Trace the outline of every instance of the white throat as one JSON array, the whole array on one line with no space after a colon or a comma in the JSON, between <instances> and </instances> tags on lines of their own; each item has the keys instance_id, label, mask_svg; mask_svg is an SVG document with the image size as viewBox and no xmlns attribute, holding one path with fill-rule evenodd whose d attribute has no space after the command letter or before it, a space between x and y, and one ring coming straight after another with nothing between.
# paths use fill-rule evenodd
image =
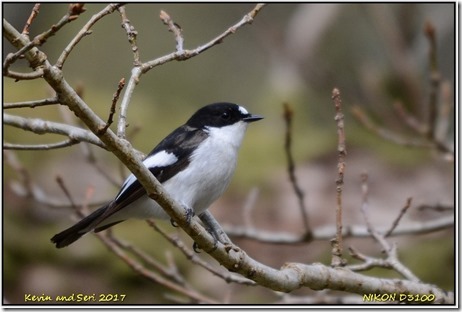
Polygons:
<instances>
[{"instance_id":1,"label":"white throat","mask_svg":"<svg viewBox=\"0 0 462 312\"><path fill-rule=\"evenodd\" d=\"M234 148L238 150L242 142L248 124L244 121L240 121L232 125L227 126L218 128L214 127L207 127L206 130L208 132L209 136L210 143L217 147L223 146L225 148Z\"/></svg>"}]
</instances>

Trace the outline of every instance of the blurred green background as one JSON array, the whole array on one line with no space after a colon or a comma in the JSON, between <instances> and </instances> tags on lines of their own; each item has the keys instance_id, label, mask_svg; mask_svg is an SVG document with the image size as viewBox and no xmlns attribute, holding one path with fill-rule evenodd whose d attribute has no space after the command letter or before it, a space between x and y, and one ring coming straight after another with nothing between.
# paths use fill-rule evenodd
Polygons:
<instances>
[{"instance_id":1,"label":"blurred green background","mask_svg":"<svg viewBox=\"0 0 462 312\"><path fill-rule=\"evenodd\" d=\"M307 194L311 226L334 225L336 161L336 128L331 93L334 87L340 88L344 105L348 152L344 197L346 224L362 224L358 213L361 200L359 176L364 170L370 173L373 220L379 226L390 225L410 195L414 198L414 205L439 203L454 205L454 166L432 151L405 148L386 142L365 130L350 114L352 105L360 105L379 124L408 138L414 137L392 109L393 102L400 99L406 108L423 119L430 94L428 57L429 45L423 31L426 21L436 28L438 64L442 79L454 90L455 64L454 4L408 4L270 4L263 9L254 21L206 52L187 61L167 63L148 72L135 90L128 114L128 134L137 129L130 141L137 149L146 153L158 142L203 105L220 101L236 102L266 119L249 127L241 152L237 170L229 190L210 210L224 224L243 224L242 208L251 189L259 189L259 196L251 215L254 225L267 230L301 232L300 214L285 172L283 102L289 103L294 108L293 150L301 186ZM11 303L24 304L24 294L120 293L127 294L125 303L173 303L165 294L171 292L140 277L115 257L96 239L89 235L67 249L56 250L48 238L73 223L71 208L51 208L17 195L21 175L4 161L3 283L5 299ZM128 81L134 58L117 11L92 26L92 34L83 38L64 65L64 77L73 86L82 90L82 98L106 121L114 91L122 76ZM176 41L158 17L160 10L166 11L183 30L185 48L192 49L207 42L241 19L255 4L127 4L127 15L138 34L137 41L142 61L151 60L174 51ZM61 150L13 153L35 183L51 198L67 202L55 179L61 175L76 201L81 202L88 188L94 188L93 201L100 202L110 199L118 190L85 159L85 148L79 145ZM172 253L180 271L195 288L220 301L227 297L231 303L271 303L280 299L275 293L257 287L231 286L192 264L141 221L130 221L115 227L114 233L164 262L166 250ZM448 230L431 234L397 238L404 261L422 280L452 290L454 281L454 232ZM291 261L329 263L329 241L319 241L301 246L268 245L245 240L235 241L254 258L275 267ZM104 4L87 4L85 13L62 29L41 47L52 64L91 16L103 8ZM40 80L15 82L4 78L4 103L51 97L52 91ZM67 4L43 4L31 28L31 37L46 31L67 12ZM64 107L50 106L31 109L13 109L6 113L58 121L74 117ZM21 32L34 4L3 3L4 18ZM39 136L3 126L5 142L26 144L54 142L63 139L54 135ZM121 184L127 172L121 171L118 160L108 153L90 146L100 167ZM411 210L402 223L439 218L442 212ZM379 249L370 239L346 241L365 251L380 256ZM22 61L12 69L27 72L28 65ZM8 42L3 40L4 56L14 50ZM176 232L169 224L162 224L167 231ZM214 260L202 254L204 260L216 265ZM311 294L310 290L301 290L298 295ZM454 127L451 116L450 129Z\"/></svg>"}]
</instances>

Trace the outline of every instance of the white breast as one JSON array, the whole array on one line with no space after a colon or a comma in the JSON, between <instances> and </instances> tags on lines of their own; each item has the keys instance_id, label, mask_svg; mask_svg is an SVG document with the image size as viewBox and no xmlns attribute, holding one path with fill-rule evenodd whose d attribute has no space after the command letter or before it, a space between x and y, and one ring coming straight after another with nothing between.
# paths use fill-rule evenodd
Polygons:
<instances>
[{"instance_id":1,"label":"white breast","mask_svg":"<svg viewBox=\"0 0 462 312\"><path fill-rule=\"evenodd\" d=\"M200 144L196 151L192 154L189 166L184 170L169 180L164 183L166 190L177 200L183 204L194 209L197 215L205 210L217 199L221 196L229 184L236 166L238 151L242 141L247 125L245 122L239 122L235 124L225 127L207 129L209 137Z\"/></svg>"}]
</instances>

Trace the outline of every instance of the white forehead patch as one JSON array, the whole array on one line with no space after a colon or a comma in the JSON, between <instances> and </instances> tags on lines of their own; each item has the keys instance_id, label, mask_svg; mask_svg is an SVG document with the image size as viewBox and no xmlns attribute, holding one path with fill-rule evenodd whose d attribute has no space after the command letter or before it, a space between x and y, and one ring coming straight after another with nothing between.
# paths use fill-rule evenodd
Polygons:
<instances>
[{"instance_id":1,"label":"white forehead patch","mask_svg":"<svg viewBox=\"0 0 462 312\"><path fill-rule=\"evenodd\" d=\"M248 112L244 107L240 106L239 107L239 111L244 115L248 115L249 113Z\"/></svg>"}]
</instances>

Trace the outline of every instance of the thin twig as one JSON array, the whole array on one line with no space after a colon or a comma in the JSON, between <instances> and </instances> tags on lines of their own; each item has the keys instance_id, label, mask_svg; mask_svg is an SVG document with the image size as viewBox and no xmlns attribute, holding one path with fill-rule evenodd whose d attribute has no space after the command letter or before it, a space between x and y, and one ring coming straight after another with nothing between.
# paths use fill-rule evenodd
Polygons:
<instances>
[{"instance_id":1,"label":"thin twig","mask_svg":"<svg viewBox=\"0 0 462 312\"><path fill-rule=\"evenodd\" d=\"M385 238L385 236L376 230L374 228L369 218L368 211L369 206L368 201L369 190L368 183L368 176L366 172L361 175L362 184L361 182L362 192L362 204L360 210L362 214L369 232L372 236L383 249L387 257L384 261L371 260L375 258L369 257L363 257L366 261L368 267L378 266L386 268L391 268L393 269L404 277L414 282L420 282L419 278L413 274L410 270L399 261L397 253L397 247L394 242L390 247L390 245ZM353 254L359 255L357 252L350 248L350 252L353 250Z\"/></svg>"},{"instance_id":2,"label":"thin twig","mask_svg":"<svg viewBox=\"0 0 462 312\"><path fill-rule=\"evenodd\" d=\"M404 215L411 206L412 202L412 197L409 197L406 201L406 202L405 206L401 209L399 214L395 220L393 222L390 228L384 235L384 237L389 237L398 225L400 221Z\"/></svg>"},{"instance_id":3,"label":"thin twig","mask_svg":"<svg viewBox=\"0 0 462 312\"><path fill-rule=\"evenodd\" d=\"M428 139L433 140L435 137L435 131L437 122L438 114L438 100L439 88L441 80L441 76L439 72L437 58L437 54L436 33L435 29L433 25L430 21L426 21L424 29L424 32L428 40L430 46L429 53L430 75L430 88L428 108L426 134Z\"/></svg>"},{"instance_id":4,"label":"thin twig","mask_svg":"<svg viewBox=\"0 0 462 312\"><path fill-rule=\"evenodd\" d=\"M121 248L114 242L114 238L109 237L101 233L96 233L96 236L105 244L107 248L119 258L127 264L133 271L146 278L155 284L159 284L186 296L192 300L197 303L217 304L220 303L197 292L191 288L186 288L168 279L163 277L151 270L147 269L144 265L132 258Z\"/></svg>"},{"instance_id":5,"label":"thin twig","mask_svg":"<svg viewBox=\"0 0 462 312\"><path fill-rule=\"evenodd\" d=\"M39 119L26 118L3 113L3 123L24 130L33 132L37 134L43 134L50 133L64 135L75 141L81 141L90 143L98 146L104 148L106 148L99 138L91 132L87 130L81 128L75 127L65 124L54 122L46 121Z\"/></svg>"},{"instance_id":6,"label":"thin twig","mask_svg":"<svg viewBox=\"0 0 462 312\"><path fill-rule=\"evenodd\" d=\"M204 52L214 46L218 44L222 43L225 38L235 33L240 28L245 25L252 23L254 18L261 10L266 4L258 4L236 24L230 27L224 32L216 37L205 44L200 46L195 49L191 50L183 50L182 53L176 52L167 55L145 63L142 66L142 72L139 74L143 74L155 67L163 64L172 60L185 60Z\"/></svg>"},{"instance_id":7,"label":"thin twig","mask_svg":"<svg viewBox=\"0 0 462 312\"><path fill-rule=\"evenodd\" d=\"M331 265L335 267L345 265L346 261L342 257L343 251L342 230L343 226L342 221L342 199L343 181L345 169L346 146L345 142L344 119L342 108L342 103L340 95L340 91L335 87L332 92L332 99L334 103L336 113L335 118L337 125L338 145L337 149L338 153L338 166L337 164L338 173L336 181L336 189L337 193L336 200L336 225L337 229L335 238L331 240L332 246L332 260Z\"/></svg>"},{"instance_id":8,"label":"thin twig","mask_svg":"<svg viewBox=\"0 0 462 312\"><path fill-rule=\"evenodd\" d=\"M123 241L114 237L111 231L107 236L119 247L123 249L128 251L144 262L151 267L157 272L158 272L163 276L171 280L180 285L190 287L186 283L184 279L175 271L167 269L164 265L161 264L155 259L151 256L147 254L141 249L126 241Z\"/></svg>"},{"instance_id":9,"label":"thin twig","mask_svg":"<svg viewBox=\"0 0 462 312\"><path fill-rule=\"evenodd\" d=\"M295 163L293 159L292 148L292 132L293 110L288 103L283 103L283 116L285 123L286 127L285 136L285 144L284 144L287 161L287 170L289 175L289 179L296 196L299 204L299 208L301 212L305 233L309 233L310 231L308 220L307 210L304 199L305 195L303 191L299 186L297 178L295 174Z\"/></svg>"},{"instance_id":10,"label":"thin twig","mask_svg":"<svg viewBox=\"0 0 462 312\"><path fill-rule=\"evenodd\" d=\"M123 5L122 3L117 3L115 4L109 4L102 10L96 14L94 14L91 18L65 48L59 57L56 63L57 68L62 69L64 63L67 59L71 52L84 36L91 34L90 28L99 20L105 16L112 13L119 7Z\"/></svg>"},{"instance_id":11,"label":"thin twig","mask_svg":"<svg viewBox=\"0 0 462 312\"><path fill-rule=\"evenodd\" d=\"M212 47L222 42L225 38L234 33L243 26L252 23L254 18L266 4L258 4L237 23L218 36L207 43L192 50L182 50L181 52L177 51L144 63L140 66L135 66L132 70L131 76L127 84L127 87L121 104L117 129L117 137L124 139L127 126L128 107L133 93L136 86L140 80L142 75L146 73L153 68L174 60L183 61L200 54Z\"/></svg>"},{"instance_id":12,"label":"thin twig","mask_svg":"<svg viewBox=\"0 0 462 312\"><path fill-rule=\"evenodd\" d=\"M22 35L29 36L30 31L30 27L33 21L39 13L41 3L36 3L33 8L31 13L23 29L22 34Z\"/></svg>"},{"instance_id":13,"label":"thin twig","mask_svg":"<svg viewBox=\"0 0 462 312\"><path fill-rule=\"evenodd\" d=\"M39 151L56 149L68 147L77 144L81 142L73 139L68 139L57 143L43 144L35 144L31 145L17 144L13 144L5 142L3 144L3 149L12 150L32 150Z\"/></svg>"},{"instance_id":14,"label":"thin twig","mask_svg":"<svg viewBox=\"0 0 462 312\"><path fill-rule=\"evenodd\" d=\"M11 188L13 192L19 196L23 197L27 197L32 199L36 202L46 205L52 208L70 208L68 201L64 201L60 199L56 198L51 195L47 193L33 181L29 172L22 164L16 156L14 152L10 150L4 150L3 152L5 164L7 164L16 172L19 177L20 182L15 182L11 183ZM90 204L93 206L101 206L106 202L95 202ZM76 203L77 206L81 206L81 203Z\"/></svg>"},{"instance_id":15,"label":"thin twig","mask_svg":"<svg viewBox=\"0 0 462 312\"><path fill-rule=\"evenodd\" d=\"M22 195L25 197L33 197L34 191L34 186L29 172L23 165L19 160L15 152L4 150L3 153L3 158L6 163L16 172L22 185L24 186Z\"/></svg>"},{"instance_id":16,"label":"thin twig","mask_svg":"<svg viewBox=\"0 0 462 312\"><path fill-rule=\"evenodd\" d=\"M136 41L138 33L128 18L126 13L125 6L120 6L118 9L120 15L122 20L122 28L124 28L127 34L129 43L130 43L134 58L134 66L140 66L141 64L140 58L139 49L137 45L137 41Z\"/></svg>"},{"instance_id":17,"label":"thin twig","mask_svg":"<svg viewBox=\"0 0 462 312\"><path fill-rule=\"evenodd\" d=\"M59 175L57 176L56 177L56 181L66 196L66 197L69 201L72 207L76 210L78 210L78 206L75 203L71 194L69 190L65 184L63 178Z\"/></svg>"},{"instance_id":18,"label":"thin twig","mask_svg":"<svg viewBox=\"0 0 462 312\"><path fill-rule=\"evenodd\" d=\"M98 131L98 135L103 135L107 130L113 122L113 117L115 113L115 108L121 92L123 88L125 85L125 78L123 78L118 82L118 87L116 91L113 95L112 102L110 110L110 115L109 113L108 119L104 127L103 127Z\"/></svg>"},{"instance_id":19,"label":"thin twig","mask_svg":"<svg viewBox=\"0 0 462 312\"><path fill-rule=\"evenodd\" d=\"M180 53L182 53L183 50L184 40L181 27L171 19L171 18L165 11L161 10L160 12L160 16L159 16L163 23L168 26L169 29L174 35L176 43L176 51Z\"/></svg>"},{"instance_id":20,"label":"thin twig","mask_svg":"<svg viewBox=\"0 0 462 312\"><path fill-rule=\"evenodd\" d=\"M59 104L59 101L56 96L51 98L48 98L40 100L28 101L20 102L8 103L4 103L3 106L4 109L21 108L34 108L40 106Z\"/></svg>"},{"instance_id":21,"label":"thin twig","mask_svg":"<svg viewBox=\"0 0 462 312\"><path fill-rule=\"evenodd\" d=\"M53 36L63 27L67 24L77 19L85 10L82 4L70 4L67 14L62 17L57 23L52 25L48 30L36 36L27 44L12 55L10 57L8 64L11 64L19 58L26 52L33 48L33 47L40 46L46 42L49 38ZM4 68L5 71L5 65Z\"/></svg>"},{"instance_id":22,"label":"thin twig","mask_svg":"<svg viewBox=\"0 0 462 312\"><path fill-rule=\"evenodd\" d=\"M173 237L169 235L159 227L157 225L154 221L150 220L146 220L148 224L165 238L173 245L179 249L185 256L189 260L194 263L202 267L208 271L224 280L229 283L231 282L251 286L256 286L255 282L248 279L243 278L239 276L232 275L217 269L213 267L208 263L200 259L192 250L188 249L182 241L177 238Z\"/></svg>"},{"instance_id":23,"label":"thin twig","mask_svg":"<svg viewBox=\"0 0 462 312\"><path fill-rule=\"evenodd\" d=\"M398 100L393 103L393 107L395 111L408 127L420 135L424 134L427 128L423 125L421 123L414 115L410 114L407 111L403 105L402 101Z\"/></svg>"},{"instance_id":24,"label":"thin twig","mask_svg":"<svg viewBox=\"0 0 462 312\"><path fill-rule=\"evenodd\" d=\"M419 205L416 209L419 211L427 210L431 210L439 212L450 211L454 211L454 205L447 205L439 203L433 205L427 204L423 204Z\"/></svg>"},{"instance_id":25,"label":"thin twig","mask_svg":"<svg viewBox=\"0 0 462 312\"><path fill-rule=\"evenodd\" d=\"M22 73L14 71L10 71L7 67L9 66L7 65L4 69L3 73L5 77L15 79L15 81L26 80L32 80L40 78L44 77L43 76L43 70L40 68L38 68L32 72L28 73Z\"/></svg>"},{"instance_id":26,"label":"thin twig","mask_svg":"<svg viewBox=\"0 0 462 312\"><path fill-rule=\"evenodd\" d=\"M410 140L406 140L386 129L380 127L374 124L364 111L358 106L353 106L351 111L354 117L364 126L370 131L380 137L395 144L407 147L420 148L434 148L435 146L434 144L424 141Z\"/></svg>"}]
</instances>

